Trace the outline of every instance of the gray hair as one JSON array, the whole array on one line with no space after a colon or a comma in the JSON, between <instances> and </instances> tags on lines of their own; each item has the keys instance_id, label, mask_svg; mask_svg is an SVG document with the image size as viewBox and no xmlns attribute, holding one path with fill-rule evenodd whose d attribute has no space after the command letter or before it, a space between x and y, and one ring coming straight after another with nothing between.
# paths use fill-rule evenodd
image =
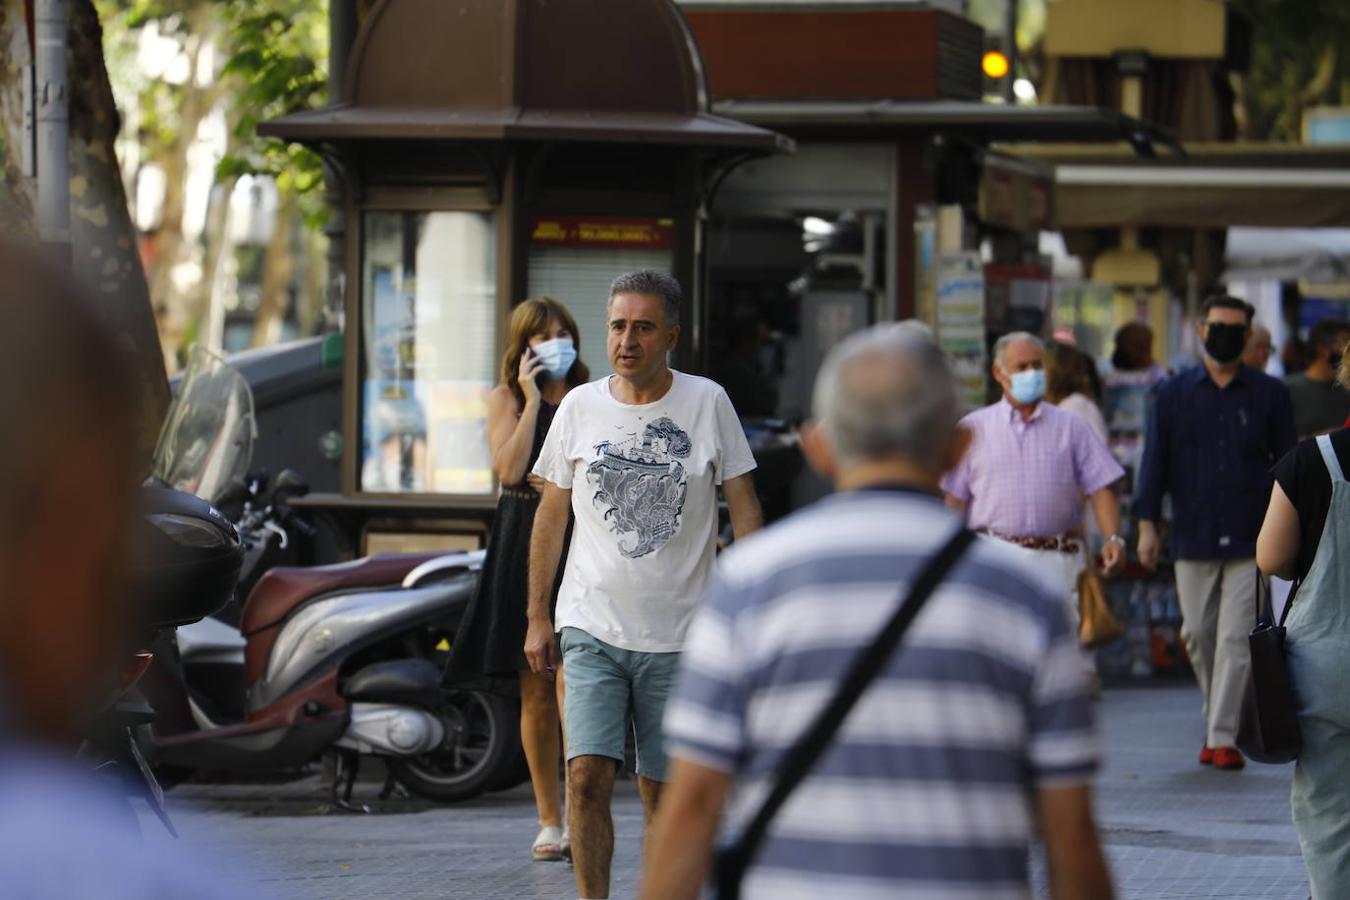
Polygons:
<instances>
[{"instance_id":1,"label":"gray hair","mask_svg":"<svg viewBox=\"0 0 1350 900\"><path fill-rule=\"evenodd\" d=\"M1023 341L1033 344L1038 350L1045 351L1045 344L1042 339L1028 332L1022 331L1007 333L1000 337L996 342L993 349L993 360L996 365L1002 366L1007 347L1013 343Z\"/></svg>"},{"instance_id":2,"label":"gray hair","mask_svg":"<svg viewBox=\"0 0 1350 900\"><path fill-rule=\"evenodd\" d=\"M670 274L653 270L639 270L623 274L614 279L610 286L609 300L622 293L632 293L660 297L667 326L679 324L682 292L679 282Z\"/></svg>"},{"instance_id":3,"label":"gray hair","mask_svg":"<svg viewBox=\"0 0 1350 900\"><path fill-rule=\"evenodd\" d=\"M960 415L957 383L946 360L934 343L904 324L880 324L846 338L828 353L815 383L813 413L821 421L841 462L854 463L866 460L899 457L927 466L940 465Z\"/></svg>"}]
</instances>

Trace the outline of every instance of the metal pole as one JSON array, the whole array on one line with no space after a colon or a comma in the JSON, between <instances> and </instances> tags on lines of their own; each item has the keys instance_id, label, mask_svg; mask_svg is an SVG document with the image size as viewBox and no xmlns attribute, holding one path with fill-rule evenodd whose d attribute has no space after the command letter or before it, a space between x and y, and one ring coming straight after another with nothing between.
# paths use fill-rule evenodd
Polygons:
<instances>
[{"instance_id":1,"label":"metal pole","mask_svg":"<svg viewBox=\"0 0 1350 900\"><path fill-rule=\"evenodd\" d=\"M1009 70L1002 86L1005 103L1011 104L1015 102L1015 96L1014 87L1017 76L1018 49L1016 40L1019 5L1018 0L1007 0L1007 6L1004 33L1004 51L1008 62Z\"/></svg>"},{"instance_id":2,"label":"metal pole","mask_svg":"<svg viewBox=\"0 0 1350 900\"><path fill-rule=\"evenodd\" d=\"M71 252L68 143L69 133L69 110L67 76L67 39L68 21L66 0L36 0L35 11L37 106L37 150L38 198L37 219L40 238L55 253L68 260Z\"/></svg>"}]
</instances>

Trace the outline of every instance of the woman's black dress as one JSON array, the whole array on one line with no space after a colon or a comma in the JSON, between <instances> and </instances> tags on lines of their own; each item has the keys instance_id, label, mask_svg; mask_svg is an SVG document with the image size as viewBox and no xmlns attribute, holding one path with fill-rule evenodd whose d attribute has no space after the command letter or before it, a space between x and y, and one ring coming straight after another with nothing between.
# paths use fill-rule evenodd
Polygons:
<instances>
[{"instance_id":1,"label":"woman's black dress","mask_svg":"<svg viewBox=\"0 0 1350 900\"><path fill-rule=\"evenodd\" d=\"M540 495L527 483L503 488L492 526L478 588L455 639L446 672L447 678L481 675L501 676L512 675L529 668L523 651L527 627L526 614L530 539ZM527 472L533 469L557 409L554 405L541 400ZM571 535L571 514L551 599L550 612L555 608Z\"/></svg>"}]
</instances>

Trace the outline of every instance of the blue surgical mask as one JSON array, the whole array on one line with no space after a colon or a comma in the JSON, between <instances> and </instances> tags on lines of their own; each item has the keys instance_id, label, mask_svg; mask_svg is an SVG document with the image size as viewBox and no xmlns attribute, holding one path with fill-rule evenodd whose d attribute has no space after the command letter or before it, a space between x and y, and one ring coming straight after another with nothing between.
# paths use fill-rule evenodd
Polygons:
<instances>
[{"instance_id":1,"label":"blue surgical mask","mask_svg":"<svg viewBox=\"0 0 1350 900\"><path fill-rule=\"evenodd\" d=\"M554 380L560 380L569 372L578 357L573 342L570 338L558 338L537 344L531 347L532 352L542 365L550 378Z\"/></svg>"},{"instance_id":2,"label":"blue surgical mask","mask_svg":"<svg viewBox=\"0 0 1350 900\"><path fill-rule=\"evenodd\" d=\"M1046 385L1044 370L1025 370L1012 374L1010 392L1014 400L1021 404L1028 404L1041 400L1044 396Z\"/></svg>"}]
</instances>

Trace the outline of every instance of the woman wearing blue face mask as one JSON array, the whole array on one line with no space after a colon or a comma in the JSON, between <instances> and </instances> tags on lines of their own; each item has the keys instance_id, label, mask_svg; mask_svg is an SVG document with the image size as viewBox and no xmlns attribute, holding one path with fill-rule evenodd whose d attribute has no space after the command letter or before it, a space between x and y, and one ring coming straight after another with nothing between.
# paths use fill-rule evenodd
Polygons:
<instances>
[{"instance_id":1,"label":"woman wearing blue face mask","mask_svg":"<svg viewBox=\"0 0 1350 900\"><path fill-rule=\"evenodd\" d=\"M531 472L560 401L571 388L589 381L589 370L577 357L578 330L571 313L558 301L543 298L526 300L515 308L509 322L507 348L502 363L501 382L490 394L487 431L494 472L503 485L477 594L465 615L446 672L451 680L473 675L519 676L521 692L521 735L536 798L540 830L531 848L534 860L561 860L567 847L559 799L560 718L557 699L562 689L562 671L555 682L532 673L524 656L529 544L541 486Z\"/></svg>"}]
</instances>

